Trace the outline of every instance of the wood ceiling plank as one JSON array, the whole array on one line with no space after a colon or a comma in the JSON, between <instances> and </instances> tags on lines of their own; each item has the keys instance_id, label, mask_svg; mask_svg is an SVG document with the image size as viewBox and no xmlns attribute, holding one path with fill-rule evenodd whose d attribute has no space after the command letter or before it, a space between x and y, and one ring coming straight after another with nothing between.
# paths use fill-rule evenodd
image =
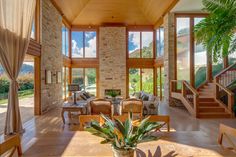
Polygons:
<instances>
[{"instance_id":1,"label":"wood ceiling plank","mask_svg":"<svg viewBox=\"0 0 236 157\"><path fill-rule=\"evenodd\" d=\"M72 25L101 25L105 23L123 23L127 25L153 25L162 17L166 10L172 3L172 2L177 0L54 0Z\"/></svg>"}]
</instances>

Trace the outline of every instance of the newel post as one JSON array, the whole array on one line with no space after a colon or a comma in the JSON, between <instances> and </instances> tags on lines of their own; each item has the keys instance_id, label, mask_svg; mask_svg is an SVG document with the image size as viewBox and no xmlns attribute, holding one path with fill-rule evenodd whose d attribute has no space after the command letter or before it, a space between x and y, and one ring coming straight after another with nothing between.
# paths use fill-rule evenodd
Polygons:
<instances>
[{"instance_id":1,"label":"newel post","mask_svg":"<svg viewBox=\"0 0 236 157\"><path fill-rule=\"evenodd\" d=\"M228 94L228 109L231 113L233 113L233 106L234 106L234 94L232 93L232 94ZM233 115L233 114L232 114Z\"/></svg>"},{"instance_id":2,"label":"newel post","mask_svg":"<svg viewBox=\"0 0 236 157\"><path fill-rule=\"evenodd\" d=\"M186 88L183 80L182 83L182 96L185 97L186 95Z\"/></svg>"},{"instance_id":3,"label":"newel post","mask_svg":"<svg viewBox=\"0 0 236 157\"><path fill-rule=\"evenodd\" d=\"M198 115L198 100L199 102L198 98L199 100L199 95L198 94L194 94L194 103L193 101L194 105L194 109L196 119Z\"/></svg>"}]
</instances>

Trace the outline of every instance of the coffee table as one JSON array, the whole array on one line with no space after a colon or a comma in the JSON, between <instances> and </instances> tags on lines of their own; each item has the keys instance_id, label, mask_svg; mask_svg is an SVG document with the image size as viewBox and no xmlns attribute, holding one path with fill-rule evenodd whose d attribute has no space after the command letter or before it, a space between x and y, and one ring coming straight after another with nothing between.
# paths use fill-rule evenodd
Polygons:
<instances>
[{"instance_id":1,"label":"coffee table","mask_svg":"<svg viewBox=\"0 0 236 157\"><path fill-rule=\"evenodd\" d=\"M71 112L77 112L81 115L82 113L83 115L87 114L87 103L86 101L84 102L77 102L76 104L69 102L64 102L62 108L61 115L63 123L64 125L65 123L65 118L64 113L67 112L68 112L68 117L71 118ZM85 113L83 112L85 109Z\"/></svg>"}]
</instances>

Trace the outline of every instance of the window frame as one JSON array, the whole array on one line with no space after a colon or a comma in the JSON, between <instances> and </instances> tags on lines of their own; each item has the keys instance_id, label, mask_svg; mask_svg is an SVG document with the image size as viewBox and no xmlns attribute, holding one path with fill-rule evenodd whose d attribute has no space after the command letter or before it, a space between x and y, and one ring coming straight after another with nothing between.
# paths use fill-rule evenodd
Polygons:
<instances>
[{"instance_id":1,"label":"window frame","mask_svg":"<svg viewBox=\"0 0 236 157\"><path fill-rule=\"evenodd\" d=\"M65 35L65 40L64 38L65 44L64 42L65 46L65 52L64 54L63 49L61 49L62 53L62 55L69 58L71 56L70 51L70 45L71 47L70 40L70 30L67 25L63 22L62 23L62 28L65 28L68 32L67 36L68 34L67 39L68 37L68 44L67 42L68 46L68 54L66 54L66 32ZM62 43L62 48L63 46L63 40L61 41ZM62 31L61 29L61 33L64 33ZM63 35L62 36L63 38Z\"/></svg>"},{"instance_id":2,"label":"window frame","mask_svg":"<svg viewBox=\"0 0 236 157\"><path fill-rule=\"evenodd\" d=\"M203 17L203 18L208 16L208 14L204 13L175 13L174 16L174 48L175 72L175 79L177 79L177 75L178 71L177 66L177 18L189 18L190 22L189 23L190 35L189 40L190 38L189 52L190 50L189 54L190 70L189 69L190 79L190 83L194 88L195 86L195 78L194 57L195 53L194 48L195 46L194 41L195 43L194 36L194 31L193 33L194 25L194 18L199 18Z\"/></svg>"},{"instance_id":3,"label":"window frame","mask_svg":"<svg viewBox=\"0 0 236 157\"><path fill-rule=\"evenodd\" d=\"M72 33L75 32L83 32L83 57L73 57L72 46L72 44L70 44L71 54L71 58L74 59L78 60L82 59L80 60L89 59L87 60L94 59L99 59L99 46L98 48L99 44L98 46L99 42L99 34L98 27L90 27L92 26L84 27L86 26L82 27L82 26L80 27L72 27L70 33L70 35L71 37L69 42L72 43ZM85 32L95 32L96 34L96 57L85 57Z\"/></svg>"},{"instance_id":4,"label":"window frame","mask_svg":"<svg viewBox=\"0 0 236 157\"><path fill-rule=\"evenodd\" d=\"M98 83L99 81L99 68L95 67L80 67L74 66L76 67L71 67L71 83L73 83L73 69L82 69L83 73L82 72L83 78L84 79L86 74L86 70L84 69L95 69L96 75L96 83L95 81L96 87L96 95L94 96L98 97L99 89ZM83 84L85 88L85 81L83 81Z\"/></svg>"},{"instance_id":5,"label":"window frame","mask_svg":"<svg viewBox=\"0 0 236 157\"><path fill-rule=\"evenodd\" d=\"M155 59L156 57L156 37L155 33L156 34L155 30L151 27L149 28L148 26L147 28L145 27L141 28L143 27L138 28L134 27L129 28L128 26L127 31L127 58L130 59ZM139 32L140 38L140 44L139 48L140 50L139 54L139 58L134 58L130 57L129 50L129 32ZM149 58L142 57L142 32L151 32L153 34L152 43L153 41L152 52L152 56L153 57Z\"/></svg>"},{"instance_id":6,"label":"window frame","mask_svg":"<svg viewBox=\"0 0 236 157\"><path fill-rule=\"evenodd\" d=\"M158 54L160 54L161 48L160 46L159 50L157 45L158 44L157 39L157 31L159 34L158 33L159 37L159 47L161 44L161 30L163 30L163 39L164 43L163 41L164 45L162 45L165 46L165 38L164 34L165 30L163 26L158 27L155 31L156 39L155 37L156 43L156 48L155 52L156 54L156 58L162 58L164 55L164 47L163 48L163 54L159 56Z\"/></svg>"},{"instance_id":7,"label":"window frame","mask_svg":"<svg viewBox=\"0 0 236 157\"><path fill-rule=\"evenodd\" d=\"M140 91L144 90L143 89L143 75L142 71L143 69L147 69L152 70L153 74L152 72L153 78L153 86L152 93L149 94L157 95L156 94L156 87L155 89L156 84L156 80L155 78L156 74L155 72L156 68L142 67L129 67L127 68L128 76L127 74L128 79L127 77L128 87L127 85L128 91L128 95L129 97L131 93L129 91L130 77L129 78L130 72L129 74L130 69L138 69L139 71L139 76L140 80L139 78L140 87ZM143 92L148 92L146 91L145 91Z\"/></svg>"}]
</instances>

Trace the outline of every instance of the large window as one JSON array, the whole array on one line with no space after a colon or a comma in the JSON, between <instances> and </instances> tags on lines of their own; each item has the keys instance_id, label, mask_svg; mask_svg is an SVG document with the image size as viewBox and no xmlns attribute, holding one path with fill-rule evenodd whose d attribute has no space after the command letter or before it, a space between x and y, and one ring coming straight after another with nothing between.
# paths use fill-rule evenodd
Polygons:
<instances>
[{"instance_id":1,"label":"large window","mask_svg":"<svg viewBox=\"0 0 236 157\"><path fill-rule=\"evenodd\" d=\"M96 58L97 56L97 41L96 32L94 31L73 31L72 34L72 39L71 43L72 49L72 57L75 58Z\"/></svg>"},{"instance_id":2,"label":"large window","mask_svg":"<svg viewBox=\"0 0 236 157\"><path fill-rule=\"evenodd\" d=\"M156 57L159 58L157 57L162 57L164 54L164 29L165 28L161 27L157 29L156 32Z\"/></svg>"},{"instance_id":3,"label":"large window","mask_svg":"<svg viewBox=\"0 0 236 157\"><path fill-rule=\"evenodd\" d=\"M31 31L31 36L29 36L33 39L36 39L35 30L35 19L33 19Z\"/></svg>"},{"instance_id":4,"label":"large window","mask_svg":"<svg viewBox=\"0 0 236 157\"><path fill-rule=\"evenodd\" d=\"M219 59L216 61L215 62L213 58L212 61L212 73L213 77L217 75L222 69L223 71L224 66L223 63L223 59Z\"/></svg>"},{"instance_id":5,"label":"large window","mask_svg":"<svg viewBox=\"0 0 236 157\"><path fill-rule=\"evenodd\" d=\"M63 95L62 93L63 99L66 99L69 95L68 87L69 81L69 68L67 67L63 67L62 70L62 89Z\"/></svg>"},{"instance_id":6,"label":"large window","mask_svg":"<svg viewBox=\"0 0 236 157\"><path fill-rule=\"evenodd\" d=\"M228 56L229 64L230 65L234 64L235 62L236 64L236 52L233 53Z\"/></svg>"},{"instance_id":7,"label":"large window","mask_svg":"<svg viewBox=\"0 0 236 157\"><path fill-rule=\"evenodd\" d=\"M93 95L96 95L97 88L96 87L96 76L97 76L96 72L96 68L73 68L72 71L72 83L77 84L79 84L82 91L83 90L84 90L88 92Z\"/></svg>"},{"instance_id":8,"label":"large window","mask_svg":"<svg viewBox=\"0 0 236 157\"><path fill-rule=\"evenodd\" d=\"M140 68L130 68L129 71L129 95L131 95L135 92L137 92L142 90L148 93L153 93L154 82L153 79L153 69L151 68L147 69L149 68L138 69Z\"/></svg>"},{"instance_id":9,"label":"large window","mask_svg":"<svg viewBox=\"0 0 236 157\"><path fill-rule=\"evenodd\" d=\"M176 33L177 57L177 80L183 80L190 81L190 18L184 17L178 17L176 20Z\"/></svg>"},{"instance_id":10,"label":"large window","mask_svg":"<svg viewBox=\"0 0 236 157\"><path fill-rule=\"evenodd\" d=\"M130 31L128 35L128 44L129 58L153 58L153 32L136 32Z\"/></svg>"},{"instance_id":11,"label":"large window","mask_svg":"<svg viewBox=\"0 0 236 157\"><path fill-rule=\"evenodd\" d=\"M156 90L157 88L157 96L161 97L160 98L161 100L164 94L164 67L158 67L157 70L157 85L156 83L157 87Z\"/></svg>"},{"instance_id":12,"label":"large window","mask_svg":"<svg viewBox=\"0 0 236 157\"><path fill-rule=\"evenodd\" d=\"M69 30L63 23L62 28L62 54L68 57L69 55Z\"/></svg>"},{"instance_id":13,"label":"large window","mask_svg":"<svg viewBox=\"0 0 236 157\"><path fill-rule=\"evenodd\" d=\"M195 79L195 87L199 87L200 85L206 81L206 77L207 61L207 55L206 50L202 44L197 44L195 41L194 46L194 63ZM200 21L204 19L205 18L194 18L194 25L198 24Z\"/></svg>"}]
</instances>

